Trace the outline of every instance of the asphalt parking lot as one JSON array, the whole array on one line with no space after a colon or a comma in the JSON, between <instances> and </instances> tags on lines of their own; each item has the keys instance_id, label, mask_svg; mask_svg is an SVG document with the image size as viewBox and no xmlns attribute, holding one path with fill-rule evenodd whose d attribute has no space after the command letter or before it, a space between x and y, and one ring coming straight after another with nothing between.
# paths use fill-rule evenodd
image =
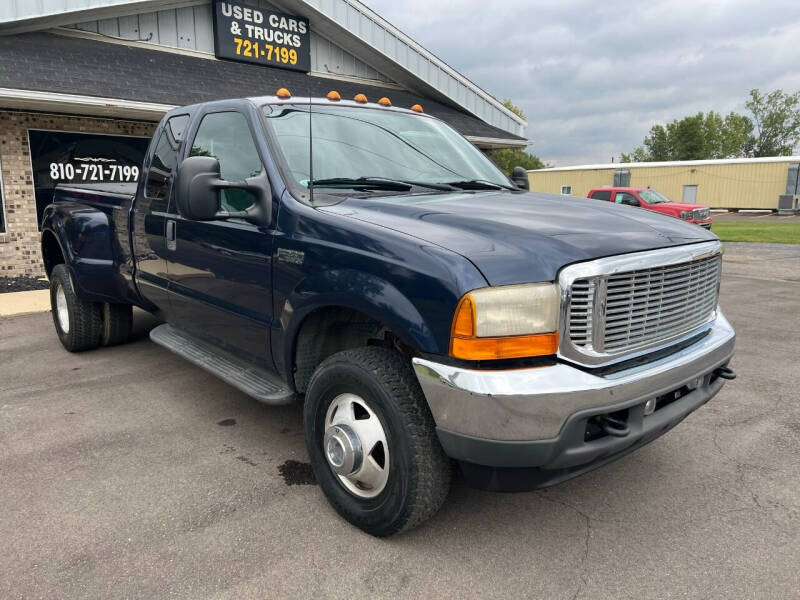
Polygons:
<instances>
[{"instance_id":1,"label":"asphalt parking lot","mask_svg":"<svg viewBox=\"0 0 800 600\"><path fill-rule=\"evenodd\" d=\"M611 465L543 492L498 494L473 490L457 481L441 513L417 530L388 540L370 538L341 520L305 475L300 406L265 407L148 341L147 332L155 321L138 312L136 340L126 346L72 355L59 346L49 313L0 319L0 598L76 597L103 598L399 597L688 598L800 598L800 246L727 244L722 291L722 306L737 330L736 381L666 436Z\"/></svg>"}]
</instances>

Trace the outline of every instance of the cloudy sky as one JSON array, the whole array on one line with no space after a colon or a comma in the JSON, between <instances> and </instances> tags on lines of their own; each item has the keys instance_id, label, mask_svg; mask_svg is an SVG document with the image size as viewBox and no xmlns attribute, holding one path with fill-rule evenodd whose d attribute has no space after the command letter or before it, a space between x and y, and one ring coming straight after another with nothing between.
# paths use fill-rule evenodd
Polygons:
<instances>
[{"instance_id":1,"label":"cloudy sky","mask_svg":"<svg viewBox=\"0 0 800 600\"><path fill-rule=\"evenodd\" d=\"M484 89L501 99L510 98L526 112L529 124L527 135L535 144L528 150L555 165L607 162L641 143L651 125L701 111L743 111L749 89L800 91L800 0L714 0L626 2L611 0L552 0L546 3L521 0L364 0L367 5Z\"/></svg>"}]
</instances>

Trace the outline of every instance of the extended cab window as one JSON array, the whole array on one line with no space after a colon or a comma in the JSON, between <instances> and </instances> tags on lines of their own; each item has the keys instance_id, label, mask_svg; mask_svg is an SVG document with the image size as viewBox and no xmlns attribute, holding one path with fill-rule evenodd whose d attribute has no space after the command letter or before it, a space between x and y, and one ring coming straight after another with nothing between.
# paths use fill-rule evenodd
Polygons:
<instances>
[{"instance_id":1,"label":"extended cab window","mask_svg":"<svg viewBox=\"0 0 800 600\"><path fill-rule=\"evenodd\" d=\"M242 181L257 175L262 171L262 165L246 119L240 112L221 112L206 115L202 121L192 144L190 156L209 156L219 159L221 178L228 181ZM221 190L221 202L223 210L234 212L247 210L255 201L255 197L244 189Z\"/></svg>"},{"instance_id":2,"label":"extended cab window","mask_svg":"<svg viewBox=\"0 0 800 600\"><path fill-rule=\"evenodd\" d=\"M611 191L602 190L600 191L593 191L589 198L600 200L610 201L611 197Z\"/></svg>"},{"instance_id":3,"label":"extended cab window","mask_svg":"<svg viewBox=\"0 0 800 600\"><path fill-rule=\"evenodd\" d=\"M180 115L171 118L167 121L158 140L151 162L145 188L145 195L152 200L151 205L151 211L167 211L171 184L174 170L177 165L178 154L185 129L189 121L189 115Z\"/></svg>"}]
</instances>

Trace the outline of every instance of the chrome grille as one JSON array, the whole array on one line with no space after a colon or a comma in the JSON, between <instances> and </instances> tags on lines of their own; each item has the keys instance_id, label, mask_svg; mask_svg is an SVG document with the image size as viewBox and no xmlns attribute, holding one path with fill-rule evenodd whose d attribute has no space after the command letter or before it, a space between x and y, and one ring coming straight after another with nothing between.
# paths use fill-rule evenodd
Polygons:
<instances>
[{"instance_id":1,"label":"chrome grille","mask_svg":"<svg viewBox=\"0 0 800 600\"><path fill-rule=\"evenodd\" d=\"M575 345L582 346L591 345L592 327L592 300L594 293L594 282L587 280L579 280L574 283L571 290L569 332L570 338Z\"/></svg>"},{"instance_id":2,"label":"chrome grille","mask_svg":"<svg viewBox=\"0 0 800 600\"><path fill-rule=\"evenodd\" d=\"M562 353L587 364L605 364L678 339L695 331L711 321L716 313L721 265L720 243L712 243L644 253L623 256L567 267L559 279L568 301L564 315L566 334L561 346ZM664 253L659 262L659 252Z\"/></svg>"},{"instance_id":3,"label":"chrome grille","mask_svg":"<svg viewBox=\"0 0 800 600\"><path fill-rule=\"evenodd\" d=\"M699 208L693 210L693 219L697 221L701 221L705 220L709 217L710 213L710 208Z\"/></svg>"},{"instance_id":4,"label":"chrome grille","mask_svg":"<svg viewBox=\"0 0 800 600\"><path fill-rule=\"evenodd\" d=\"M601 349L606 352L615 353L669 338L693 330L708 320L716 307L720 259L718 255L687 263L649 269L608 277L606 285L606 308Z\"/></svg>"}]
</instances>

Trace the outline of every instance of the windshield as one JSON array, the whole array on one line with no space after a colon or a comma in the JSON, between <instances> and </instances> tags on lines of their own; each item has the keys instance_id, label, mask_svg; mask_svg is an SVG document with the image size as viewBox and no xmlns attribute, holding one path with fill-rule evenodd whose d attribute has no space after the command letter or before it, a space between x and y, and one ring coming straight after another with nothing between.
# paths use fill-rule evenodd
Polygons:
<instances>
[{"instance_id":1,"label":"windshield","mask_svg":"<svg viewBox=\"0 0 800 600\"><path fill-rule=\"evenodd\" d=\"M652 204L669 203L670 200L655 190L648 189L639 191L639 194L642 200L648 204Z\"/></svg>"},{"instance_id":2,"label":"windshield","mask_svg":"<svg viewBox=\"0 0 800 600\"><path fill-rule=\"evenodd\" d=\"M476 180L500 186L509 186L509 179L474 146L444 123L432 118L386 110L340 106L334 107L314 105L312 117L313 137L313 171L314 187L341 187L342 179L378 178L432 184ZM292 176L299 184L308 187L311 176L309 165L310 146L308 106L285 106L277 108L265 107L266 122L277 140ZM328 180L340 180L338 185Z\"/></svg>"}]
</instances>

